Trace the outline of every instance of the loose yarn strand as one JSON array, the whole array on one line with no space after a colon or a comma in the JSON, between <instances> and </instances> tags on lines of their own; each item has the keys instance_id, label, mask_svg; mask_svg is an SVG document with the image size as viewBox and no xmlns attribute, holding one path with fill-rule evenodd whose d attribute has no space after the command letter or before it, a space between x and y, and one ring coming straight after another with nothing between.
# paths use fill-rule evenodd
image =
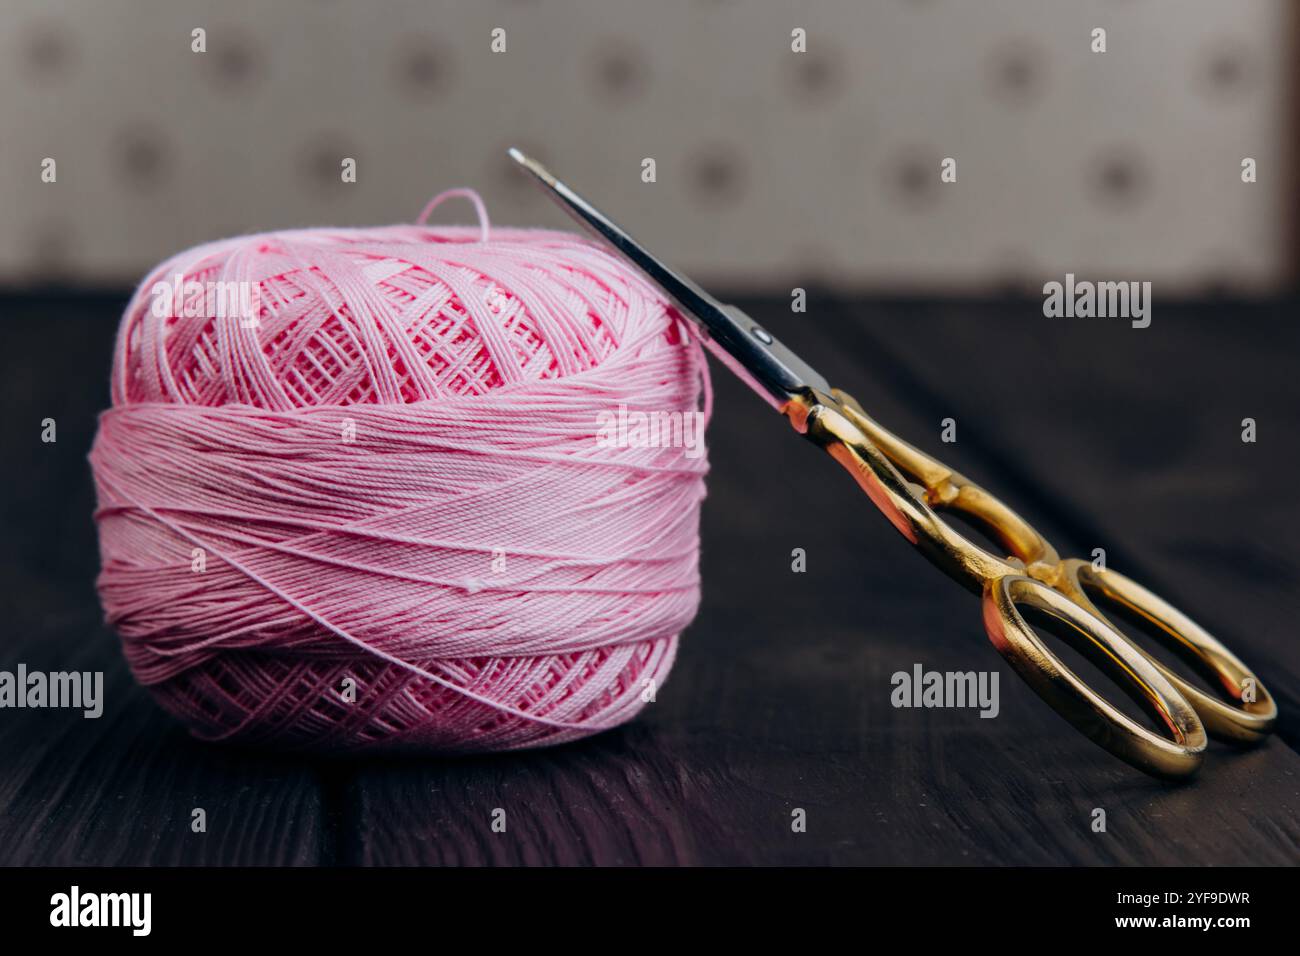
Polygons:
<instances>
[{"instance_id":1,"label":"loose yarn strand","mask_svg":"<svg viewBox=\"0 0 1300 956\"><path fill-rule=\"evenodd\" d=\"M447 199L460 197L468 199L474 207L480 224L480 242L487 243L490 237L490 222L486 207L477 191L466 188L454 188L443 191L432 198L425 206L417 218L416 224L422 226L426 224L433 211Z\"/></svg>"}]
</instances>

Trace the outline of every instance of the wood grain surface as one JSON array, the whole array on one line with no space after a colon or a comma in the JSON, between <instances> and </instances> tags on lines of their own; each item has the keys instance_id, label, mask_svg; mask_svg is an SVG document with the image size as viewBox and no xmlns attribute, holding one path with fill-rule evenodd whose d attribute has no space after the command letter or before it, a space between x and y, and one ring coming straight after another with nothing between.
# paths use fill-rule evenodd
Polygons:
<instances>
[{"instance_id":1,"label":"wood grain surface","mask_svg":"<svg viewBox=\"0 0 1300 956\"><path fill-rule=\"evenodd\" d=\"M1109 564L1144 582L1212 628L1258 671L1280 702L1283 727L1265 746L1242 752L1212 742L1202 774L1187 786L1164 785L1127 768L1072 730L1005 666L984 635L977 600L935 571L883 521L845 474L727 375L717 371L709 492L702 520L704 603L658 700L633 724L590 740L546 751L488 757L324 759L196 743L129 678L114 636L103 627L93 585L98 562L87 451L106 394L110 348L122 298L60 295L0 298L0 383L5 532L0 550L0 668L104 670L106 709L99 721L60 711L0 711L0 864L946 864L969 865L1295 864L1300 861L1300 663L1295 624L1300 611L1300 501L1289 483L1300 427L1299 339L1291 305L1159 305L1149 330L1097 319L1045 320L1038 301L995 303L847 302L813 291L807 314L790 314L788 300L738 302L858 399L883 423L1002 495L1070 555L1105 547ZM974 710L893 708L890 675L919 663L929 669L993 671L999 674L1000 714L982 720ZM1259 442L1240 442L1241 418L1257 418ZM40 442L40 421L56 418L58 443ZM940 442L940 421L954 418L958 441ZM807 573L791 572L791 549L806 550ZM206 810L207 833L191 832L193 809ZM1094 809L1106 810L1106 833L1091 830ZM794 810L806 811L807 832L792 832ZM495 809L506 810L506 833L491 830Z\"/></svg>"}]
</instances>

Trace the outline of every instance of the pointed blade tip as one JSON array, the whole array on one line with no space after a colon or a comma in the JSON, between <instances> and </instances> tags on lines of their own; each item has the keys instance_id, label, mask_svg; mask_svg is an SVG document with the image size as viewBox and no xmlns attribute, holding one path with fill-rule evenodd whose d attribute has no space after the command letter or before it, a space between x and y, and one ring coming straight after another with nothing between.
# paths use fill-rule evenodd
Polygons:
<instances>
[{"instance_id":1,"label":"pointed blade tip","mask_svg":"<svg viewBox=\"0 0 1300 956\"><path fill-rule=\"evenodd\" d=\"M509 147L507 153L513 160L548 186L555 187L557 180L541 163L525 154L516 147Z\"/></svg>"}]
</instances>

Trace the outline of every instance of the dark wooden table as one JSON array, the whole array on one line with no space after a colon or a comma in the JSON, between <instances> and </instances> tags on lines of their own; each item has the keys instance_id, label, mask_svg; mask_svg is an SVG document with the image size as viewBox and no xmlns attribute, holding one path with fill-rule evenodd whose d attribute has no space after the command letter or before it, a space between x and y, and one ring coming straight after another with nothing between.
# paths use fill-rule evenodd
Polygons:
<instances>
[{"instance_id":1,"label":"dark wooden table","mask_svg":"<svg viewBox=\"0 0 1300 956\"><path fill-rule=\"evenodd\" d=\"M844 473L726 375L716 373L717 413L709 435L713 471L703 521L704 603L659 700L629 727L555 750L479 758L320 759L195 743L132 682L92 588L98 562L86 452L107 394L108 356L123 297L54 294L0 299L0 426L4 448L0 668L104 670L106 711L98 721L65 711L0 711L0 864L717 864L1293 864L1300 861L1300 499L1293 484L1300 430L1300 336L1293 303L1158 305L1151 328L1137 331L1116 320L1043 318L1039 300L978 303L847 302L813 291L806 315L791 315L787 299L740 302L890 426L1006 498L1070 555L1105 547L1109 564L1147 583L1221 635L1262 675L1283 708L1279 734L1245 753L1212 742L1201 776L1189 785L1164 785L1129 769L1077 734L1016 678L984 637L976 599L934 571L888 527ZM972 710L892 708L890 675L919 663L932 670L997 670L1002 712L983 720ZM1258 442L1240 441L1242 418L1258 420ZM57 443L40 442L43 418L57 420ZM791 549L806 549L807 573L791 572ZM941 420L956 420L957 443L940 442ZM491 812L507 809L508 832L492 833ZM191 832L193 809L206 810L207 833ZM794 809L807 811L807 832L791 832ZM1094 808L1106 810L1107 832L1092 831Z\"/></svg>"}]
</instances>

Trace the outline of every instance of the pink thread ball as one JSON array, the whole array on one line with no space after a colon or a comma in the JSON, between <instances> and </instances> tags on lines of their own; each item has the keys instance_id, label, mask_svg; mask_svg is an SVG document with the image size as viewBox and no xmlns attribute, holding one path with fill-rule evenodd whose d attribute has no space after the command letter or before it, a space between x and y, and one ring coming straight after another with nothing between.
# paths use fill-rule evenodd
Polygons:
<instances>
[{"instance_id":1,"label":"pink thread ball","mask_svg":"<svg viewBox=\"0 0 1300 956\"><path fill-rule=\"evenodd\" d=\"M564 232L490 228L480 210L481 228L412 226L284 231L222 240L188 250L155 267L131 300L120 324L112 376L112 406L102 414L90 458L97 486L101 602L136 678L197 737L315 750L411 749L436 752L502 750L560 743L621 724L636 715L662 685L699 600L698 529L707 459L687 433L709 413L703 353L658 290L604 248ZM613 441L600 425L621 412L680 412L681 433Z\"/></svg>"}]
</instances>

